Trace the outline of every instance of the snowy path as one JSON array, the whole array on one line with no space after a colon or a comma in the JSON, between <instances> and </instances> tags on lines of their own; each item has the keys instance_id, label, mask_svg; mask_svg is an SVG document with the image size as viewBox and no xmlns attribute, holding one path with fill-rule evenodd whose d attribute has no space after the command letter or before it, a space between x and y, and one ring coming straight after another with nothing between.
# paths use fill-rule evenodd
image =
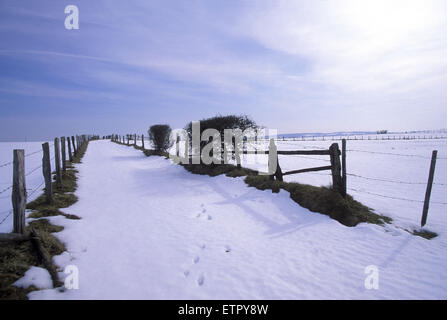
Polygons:
<instances>
[{"instance_id":1,"label":"snowy path","mask_svg":"<svg viewBox=\"0 0 447 320\"><path fill-rule=\"evenodd\" d=\"M194 175L165 159L158 157L145 157L140 151L106 141L96 141L90 143L82 164L78 165L79 175L78 202L64 211L81 216L82 220L68 220L62 217L49 218L53 223L65 226L64 230L56 235L66 244L68 252L54 259L62 269L69 263L79 268L79 289L61 292L52 289L33 292L29 297L39 299L314 299L440 298L447 299L447 244L442 236L430 241L410 235L402 230L363 224L353 228L348 228L323 215L312 213L293 202L286 191L278 194L247 187L242 178L214 177ZM369 265L375 265L379 268L380 290L366 290L364 268Z\"/></svg>"}]
</instances>

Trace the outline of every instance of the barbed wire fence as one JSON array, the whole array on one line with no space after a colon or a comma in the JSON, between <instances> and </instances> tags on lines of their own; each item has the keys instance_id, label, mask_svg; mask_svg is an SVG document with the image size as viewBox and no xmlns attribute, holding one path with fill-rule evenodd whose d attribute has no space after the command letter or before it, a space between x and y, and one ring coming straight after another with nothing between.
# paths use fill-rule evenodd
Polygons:
<instances>
[{"instance_id":1,"label":"barbed wire fence","mask_svg":"<svg viewBox=\"0 0 447 320\"><path fill-rule=\"evenodd\" d=\"M429 200L432 186L436 188L443 188L447 187L447 182L443 181L435 181L433 177L427 181L413 181L396 178L392 179L384 177L364 175L357 172L349 172L349 169L345 176L358 180L362 180L376 182L382 182L391 184L411 186L427 186L426 199L423 199L423 193L420 199L391 194L382 193L362 187L349 187L348 190L359 194L366 194L373 197L391 200L409 202L413 203L424 204L424 211L428 211L428 203L431 205L447 206L447 202L442 201L435 201ZM424 160L431 161L433 166L433 154L431 157L419 154L410 153L388 152L367 150L363 150L356 148L346 148L346 153L362 153L384 157L403 157L407 159L413 159L419 161ZM312 144L313 141L330 142L337 139L329 139L310 139L292 138L285 139L279 138L275 140L280 144L286 145L288 149L298 148L311 149L326 149L323 145L318 145ZM437 156L436 152L435 161L446 161L447 157ZM427 136L422 139L434 139L447 138L446 136L439 137L431 136ZM313 157L299 156L299 158L305 158L322 161L326 160ZM325 173L311 172L305 174L320 175L330 175ZM427 190L430 189L429 195L427 200ZM402 140L401 139L385 139L383 140ZM346 139L346 137L340 137L339 140ZM375 139L363 139L366 140L377 140ZM353 140L362 140L360 139L350 139ZM433 172L434 175L434 167Z\"/></svg>"},{"instance_id":2,"label":"barbed wire fence","mask_svg":"<svg viewBox=\"0 0 447 320\"><path fill-rule=\"evenodd\" d=\"M18 186L21 183L25 184L25 179L35 175L41 170L43 176L37 181L35 177L31 179L33 184L37 184L38 185L31 188L21 189L24 190L24 194L19 194L20 192L14 186L15 180L13 183L9 182L3 182L0 184L7 185L0 190L0 200L11 199L13 203L12 192L18 192L18 196L27 201L33 200L33 196L44 188L48 182L51 183L52 179L51 163L55 161L56 166L55 170L61 170L61 166L56 163L61 161L61 154L59 138L57 138L52 142L44 143L40 149L27 153L22 149L14 149L14 158L17 155L22 154L22 158L18 157L17 160L20 164L16 167L15 160L0 164L0 169L13 169L13 176L18 174L20 182L18 182ZM16 224L14 221L14 229L13 233L24 233L25 206L21 202L21 207L18 209L11 208L0 212L0 226L13 216L16 220L16 215L20 214L22 217L20 231L16 231ZM43 169L44 161L39 165L26 172L24 170L25 160L33 156L39 155L44 153L44 145L47 145L47 155L49 170L48 169L49 176L46 177ZM75 154L77 149L92 136L83 135L81 136L76 136L76 149L73 135L71 141L73 144L73 154ZM50 148L54 148L54 153L52 157L50 157ZM66 139L67 143L71 143L69 139ZM68 148L70 155L72 149ZM65 146L61 149L66 151ZM57 149L55 146L57 142Z\"/></svg>"},{"instance_id":3,"label":"barbed wire fence","mask_svg":"<svg viewBox=\"0 0 447 320\"><path fill-rule=\"evenodd\" d=\"M11 199L11 194L13 187L12 183L9 186L0 190L0 195L4 194L6 195L0 196L0 200L7 199ZM42 189L41 187L44 185L45 181L42 179L40 183L37 187L31 188L26 188L28 201L37 191ZM4 223L13 213L13 208L5 211L0 212L0 225ZM34 174L38 170L42 168L42 164L36 167L35 167L29 171L24 174L25 177L28 177ZM43 153L42 149L25 154L24 158ZM12 161L0 166L1 167L6 167L14 163ZM50 161L53 161L55 158L54 154ZM54 146L54 142L50 145ZM6 184L8 183L3 183Z\"/></svg>"},{"instance_id":4,"label":"barbed wire fence","mask_svg":"<svg viewBox=\"0 0 447 320\"><path fill-rule=\"evenodd\" d=\"M407 140L432 140L447 139L447 134L444 132L440 132L436 133L423 133L419 134L401 133L377 134L368 134L366 133L362 134L340 135L303 135L292 137L277 136L275 140L280 141L292 141L296 142L303 141L301 142L318 141L340 141L344 139L348 141L384 141Z\"/></svg>"}]
</instances>

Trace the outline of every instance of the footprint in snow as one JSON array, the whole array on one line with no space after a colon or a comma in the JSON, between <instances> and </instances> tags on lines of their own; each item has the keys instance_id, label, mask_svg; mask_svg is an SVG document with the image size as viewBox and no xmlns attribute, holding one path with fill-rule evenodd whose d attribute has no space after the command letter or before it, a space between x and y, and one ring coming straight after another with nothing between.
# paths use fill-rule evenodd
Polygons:
<instances>
[{"instance_id":1,"label":"footprint in snow","mask_svg":"<svg viewBox=\"0 0 447 320\"><path fill-rule=\"evenodd\" d=\"M203 275L200 275L197 280L198 285L201 286L204 284L205 279Z\"/></svg>"},{"instance_id":2,"label":"footprint in snow","mask_svg":"<svg viewBox=\"0 0 447 320\"><path fill-rule=\"evenodd\" d=\"M203 219L212 220L212 216L208 214L206 215L203 214L204 212L200 213L199 213L194 217L198 218L202 218L203 216Z\"/></svg>"},{"instance_id":3,"label":"footprint in snow","mask_svg":"<svg viewBox=\"0 0 447 320\"><path fill-rule=\"evenodd\" d=\"M231 252L231 247L227 245L225 247L225 252L227 253Z\"/></svg>"},{"instance_id":4,"label":"footprint in snow","mask_svg":"<svg viewBox=\"0 0 447 320\"><path fill-rule=\"evenodd\" d=\"M202 210L202 213L205 213L206 211L206 209L204 207Z\"/></svg>"},{"instance_id":5,"label":"footprint in snow","mask_svg":"<svg viewBox=\"0 0 447 320\"><path fill-rule=\"evenodd\" d=\"M190 272L189 270L185 270L183 273L185 277L185 278L189 276Z\"/></svg>"},{"instance_id":6,"label":"footprint in snow","mask_svg":"<svg viewBox=\"0 0 447 320\"><path fill-rule=\"evenodd\" d=\"M194 264L196 264L200 261L200 257L198 256L196 256L193 260Z\"/></svg>"}]
</instances>

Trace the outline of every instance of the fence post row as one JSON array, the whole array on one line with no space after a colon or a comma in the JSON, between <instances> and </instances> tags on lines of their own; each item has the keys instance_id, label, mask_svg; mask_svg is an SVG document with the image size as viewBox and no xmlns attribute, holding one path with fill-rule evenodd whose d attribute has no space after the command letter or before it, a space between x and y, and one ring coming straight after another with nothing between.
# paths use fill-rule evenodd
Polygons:
<instances>
[{"instance_id":1,"label":"fence post row","mask_svg":"<svg viewBox=\"0 0 447 320\"><path fill-rule=\"evenodd\" d=\"M60 153L59 138L55 138L54 142L55 160L56 183L61 183L62 179L61 175L60 158Z\"/></svg>"},{"instance_id":2,"label":"fence post row","mask_svg":"<svg viewBox=\"0 0 447 320\"><path fill-rule=\"evenodd\" d=\"M42 164L42 170L44 178L45 184L45 193L47 202L50 203L52 202L52 184L51 173L50 154L49 145L47 141L46 143L42 144L43 153Z\"/></svg>"},{"instance_id":3,"label":"fence post row","mask_svg":"<svg viewBox=\"0 0 447 320\"><path fill-rule=\"evenodd\" d=\"M18 150L13 150L13 187L12 192L13 218L13 232L15 233L24 234L25 230L25 217L26 197L27 199L26 190L25 178L24 157L24 149Z\"/></svg>"},{"instance_id":4,"label":"fence post row","mask_svg":"<svg viewBox=\"0 0 447 320\"><path fill-rule=\"evenodd\" d=\"M437 150L433 150L432 155L430 168L427 186L426 191L423 208L423 212L421 220L421 227L423 227L426 223L428 214L429 204L431 193L434 177L437 155Z\"/></svg>"},{"instance_id":5,"label":"fence post row","mask_svg":"<svg viewBox=\"0 0 447 320\"><path fill-rule=\"evenodd\" d=\"M23 149L13 149L13 178L11 198L13 209L13 234L10 235L0 234L2 239L23 239L16 235L24 235L25 231L25 212L27 200L26 180L25 179L25 153ZM54 138L55 164L56 182L60 184L62 180L61 171L61 147L62 151L62 160L63 170L66 170L66 165L65 140L68 144L68 152L70 160L72 160L71 145L72 143L75 154L79 147L87 142L92 138L98 139L97 136L86 135L76 136L77 144L76 148L74 136L60 138L61 146L59 143L59 138ZM49 143L45 141L42 145L43 156L42 159L42 173L44 178L46 202L50 203L53 201L52 188L52 175Z\"/></svg>"},{"instance_id":6,"label":"fence post row","mask_svg":"<svg viewBox=\"0 0 447 320\"><path fill-rule=\"evenodd\" d=\"M144 150L145 149L144 140L144 134L142 134L142 149Z\"/></svg>"}]
</instances>

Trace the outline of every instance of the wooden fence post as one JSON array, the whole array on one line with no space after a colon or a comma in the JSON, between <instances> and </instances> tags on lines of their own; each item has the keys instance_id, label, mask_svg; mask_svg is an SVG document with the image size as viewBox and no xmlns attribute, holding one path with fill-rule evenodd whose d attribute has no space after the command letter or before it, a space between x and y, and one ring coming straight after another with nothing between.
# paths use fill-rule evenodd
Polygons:
<instances>
[{"instance_id":1,"label":"wooden fence post","mask_svg":"<svg viewBox=\"0 0 447 320\"><path fill-rule=\"evenodd\" d=\"M67 139L68 151L69 158L69 162L72 162L73 160L72 152L71 149L70 138L68 135Z\"/></svg>"},{"instance_id":2,"label":"wooden fence post","mask_svg":"<svg viewBox=\"0 0 447 320\"><path fill-rule=\"evenodd\" d=\"M71 140L73 147L73 155L76 155L77 153L77 149L76 149L74 136L71 136Z\"/></svg>"},{"instance_id":3,"label":"wooden fence post","mask_svg":"<svg viewBox=\"0 0 447 320\"><path fill-rule=\"evenodd\" d=\"M134 134L134 146L136 146L137 145L136 140L136 134Z\"/></svg>"},{"instance_id":4,"label":"wooden fence post","mask_svg":"<svg viewBox=\"0 0 447 320\"><path fill-rule=\"evenodd\" d=\"M347 181L346 162L346 139L342 139L342 187L343 185L342 191L342 195L345 197L347 193Z\"/></svg>"},{"instance_id":5,"label":"wooden fence post","mask_svg":"<svg viewBox=\"0 0 447 320\"><path fill-rule=\"evenodd\" d=\"M236 146L236 144L237 143L235 140L235 157L237 168L241 168L241 149L240 151L238 146Z\"/></svg>"},{"instance_id":6,"label":"wooden fence post","mask_svg":"<svg viewBox=\"0 0 447 320\"><path fill-rule=\"evenodd\" d=\"M340 153L340 151L337 143L334 143L329 147L331 165L333 188L333 190L342 194L343 186L341 174Z\"/></svg>"},{"instance_id":7,"label":"wooden fence post","mask_svg":"<svg viewBox=\"0 0 447 320\"><path fill-rule=\"evenodd\" d=\"M61 141L61 147L62 163L62 170L65 171L66 171L66 156L65 137L61 137L60 139Z\"/></svg>"},{"instance_id":8,"label":"wooden fence post","mask_svg":"<svg viewBox=\"0 0 447 320\"><path fill-rule=\"evenodd\" d=\"M276 173L275 171L275 176L278 181L283 181L283 176L282 172L279 162L278 154L277 156L277 161L276 159L277 164Z\"/></svg>"},{"instance_id":9,"label":"wooden fence post","mask_svg":"<svg viewBox=\"0 0 447 320\"><path fill-rule=\"evenodd\" d=\"M176 140L176 152L175 154L178 159L180 156L180 137L177 133Z\"/></svg>"},{"instance_id":10,"label":"wooden fence post","mask_svg":"<svg viewBox=\"0 0 447 320\"><path fill-rule=\"evenodd\" d=\"M142 134L142 149L144 150L145 149L144 140L144 134Z\"/></svg>"},{"instance_id":11,"label":"wooden fence post","mask_svg":"<svg viewBox=\"0 0 447 320\"><path fill-rule=\"evenodd\" d=\"M423 209L423 212L421 220L421 227L422 227L426 224L429 206L429 204L431 193L434 177L437 155L437 150L434 150L432 153L431 163L430 168L428 180L425 197Z\"/></svg>"},{"instance_id":12,"label":"wooden fence post","mask_svg":"<svg viewBox=\"0 0 447 320\"><path fill-rule=\"evenodd\" d=\"M185 164L189 164L189 136L190 135L186 134L185 139L185 143L184 154L183 163Z\"/></svg>"},{"instance_id":13,"label":"wooden fence post","mask_svg":"<svg viewBox=\"0 0 447 320\"><path fill-rule=\"evenodd\" d=\"M52 202L52 184L51 173L50 154L49 145L47 141L46 143L42 144L43 153L42 164L42 168L45 184L45 193L47 202L50 203Z\"/></svg>"},{"instance_id":14,"label":"wooden fence post","mask_svg":"<svg viewBox=\"0 0 447 320\"><path fill-rule=\"evenodd\" d=\"M17 150L17 149L13 151L13 187L12 191L13 219L13 232L15 233L24 234L25 230L25 211L27 194L26 193L25 175L24 160L24 149Z\"/></svg>"},{"instance_id":15,"label":"wooden fence post","mask_svg":"<svg viewBox=\"0 0 447 320\"><path fill-rule=\"evenodd\" d=\"M55 138L54 142L55 154L55 165L56 177L56 181L57 183L61 183L62 179L61 177L60 158L60 153L59 138Z\"/></svg>"},{"instance_id":16,"label":"wooden fence post","mask_svg":"<svg viewBox=\"0 0 447 320\"><path fill-rule=\"evenodd\" d=\"M274 141L274 138L271 138L269 142L269 149L268 164L268 168L269 180L274 180L275 175L276 175L278 163L277 148Z\"/></svg>"}]
</instances>

